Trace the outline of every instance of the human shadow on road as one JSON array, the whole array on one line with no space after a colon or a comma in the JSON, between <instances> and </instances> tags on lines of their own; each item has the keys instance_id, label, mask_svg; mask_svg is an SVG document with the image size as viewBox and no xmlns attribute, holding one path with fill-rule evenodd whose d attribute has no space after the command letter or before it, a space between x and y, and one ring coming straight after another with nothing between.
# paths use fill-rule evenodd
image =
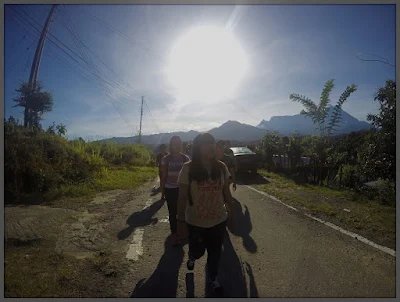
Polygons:
<instances>
[{"instance_id":1,"label":"human shadow on road","mask_svg":"<svg viewBox=\"0 0 400 302\"><path fill-rule=\"evenodd\" d=\"M161 189L159 186L158 188L154 188L152 189L152 193L149 195L153 197L159 194L160 192L161 194Z\"/></svg>"},{"instance_id":2,"label":"human shadow on road","mask_svg":"<svg viewBox=\"0 0 400 302\"><path fill-rule=\"evenodd\" d=\"M205 297L222 298L227 298L248 297L247 288L246 273L242 264L242 262L236 252L232 244L228 231L226 231L224 241L223 250L221 255L221 259L219 273L219 278L220 282L223 287L223 291L220 293L213 292L208 285L209 283L209 277L207 273L207 268L205 271L206 280L205 285ZM249 274L250 278L250 297L258 297L256 284L252 273L251 266L246 262L246 270Z\"/></svg>"},{"instance_id":3,"label":"human shadow on road","mask_svg":"<svg viewBox=\"0 0 400 302\"><path fill-rule=\"evenodd\" d=\"M164 246L164 252L155 270L147 280L143 279L137 283L130 297L132 298L145 297L168 298L174 298L177 294L179 271L184 258L184 251L182 246L173 247L171 243L170 235L166 240Z\"/></svg>"},{"instance_id":4,"label":"human shadow on road","mask_svg":"<svg viewBox=\"0 0 400 302\"><path fill-rule=\"evenodd\" d=\"M259 296L257 287L255 281L255 277L254 277L252 269L249 263L246 262L245 265L245 269L247 274L249 278L249 290L250 298L258 298Z\"/></svg>"},{"instance_id":5,"label":"human shadow on road","mask_svg":"<svg viewBox=\"0 0 400 302\"><path fill-rule=\"evenodd\" d=\"M158 219L152 217L163 207L165 200L160 199L147 208L140 211L136 212L129 216L126 222L129 226L119 232L117 236L119 240L123 240L129 237L133 233L135 229L139 227L143 227L152 224L156 224L158 221Z\"/></svg>"},{"instance_id":6,"label":"human shadow on road","mask_svg":"<svg viewBox=\"0 0 400 302\"><path fill-rule=\"evenodd\" d=\"M236 236L241 237L243 241L243 245L249 253L257 253L257 245L253 238L250 235L252 228L252 224L250 214L248 207L244 204L244 214L241 203L237 199L233 198L234 209L236 216L236 226L233 230L229 227L229 231Z\"/></svg>"},{"instance_id":7,"label":"human shadow on road","mask_svg":"<svg viewBox=\"0 0 400 302\"><path fill-rule=\"evenodd\" d=\"M191 273L186 273L185 282L186 280L186 298L194 298L195 296L194 279L194 275L191 271Z\"/></svg>"},{"instance_id":8,"label":"human shadow on road","mask_svg":"<svg viewBox=\"0 0 400 302\"><path fill-rule=\"evenodd\" d=\"M240 172L239 174L238 172L236 176L237 180L237 184L248 185L253 185L266 184L270 183L270 181L258 173L252 173L244 172Z\"/></svg>"}]
</instances>

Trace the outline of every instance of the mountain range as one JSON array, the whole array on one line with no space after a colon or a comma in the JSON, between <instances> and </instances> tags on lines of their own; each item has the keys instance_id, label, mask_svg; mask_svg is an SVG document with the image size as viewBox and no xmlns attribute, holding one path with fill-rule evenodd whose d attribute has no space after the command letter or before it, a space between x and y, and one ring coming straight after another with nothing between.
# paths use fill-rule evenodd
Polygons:
<instances>
[{"instance_id":1,"label":"mountain range","mask_svg":"<svg viewBox=\"0 0 400 302\"><path fill-rule=\"evenodd\" d=\"M257 127L260 128L278 132L282 135L289 135L295 131L297 131L302 135L310 135L314 133L315 127L310 117L307 117L301 114L290 116L274 116L268 121L263 120ZM341 109L341 119L337 129L333 134L337 134L336 135L370 129L371 125L364 121L360 121L348 113ZM329 106L328 111L328 121L333 111L334 107Z\"/></svg>"},{"instance_id":2,"label":"mountain range","mask_svg":"<svg viewBox=\"0 0 400 302\"><path fill-rule=\"evenodd\" d=\"M296 131L301 135L310 135L315 133L315 126L310 118L300 114L290 116L277 116L271 117L269 121L263 120L256 126L252 126L235 121L229 121L218 127L208 130L217 140L231 140L233 144L236 142L252 142L260 140L263 136L266 130L277 131L282 136L290 135ZM338 135L370 129L371 125L364 121L360 121L343 110L342 110L340 122L337 129L333 134ZM180 136L183 141L192 141L200 132L191 130L187 132L178 132L144 135L142 137L142 143L146 145L157 145L163 143L168 143L172 136L176 135ZM132 137L117 137L101 140L101 142L112 141L120 143L136 143L138 136ZM329 106L328 117L332 114L333 107Z\"/></svg>"}]
</instances>

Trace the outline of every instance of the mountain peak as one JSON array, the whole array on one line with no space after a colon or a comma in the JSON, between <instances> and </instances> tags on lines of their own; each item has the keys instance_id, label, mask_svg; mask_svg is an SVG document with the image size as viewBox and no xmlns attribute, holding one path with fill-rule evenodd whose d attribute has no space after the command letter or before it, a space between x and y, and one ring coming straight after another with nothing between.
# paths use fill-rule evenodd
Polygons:
<instances>
[{"instance_id":1,"label":"mountain peak","mask_svg":"<svg viewBox=\"0 0 400 302\"><path fill-rule=\"evenodd\" d=\"M299 114L291 116L275 116L271 117L269 121L264 120L256 127L263 129L267 129L272 131L276 131L283 135L289 135L296 131L304 135L309 135L313 133L316 128L311 119L312 118ZM360 121L345 111L341 107L340 109L341 117L337 131L334 133L339 134L350 133L350 132L369 129L371 127L368 123ZM331 105L328 105L328 121L335 107Z\"/></svg>"}]
</instances>

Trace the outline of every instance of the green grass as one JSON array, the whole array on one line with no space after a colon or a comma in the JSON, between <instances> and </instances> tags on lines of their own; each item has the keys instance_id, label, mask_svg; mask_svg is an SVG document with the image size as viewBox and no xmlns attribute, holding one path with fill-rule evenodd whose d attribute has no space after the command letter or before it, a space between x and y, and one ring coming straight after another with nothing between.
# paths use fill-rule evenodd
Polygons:
<instances>
[{"instance_id":1,"label":"green grass","mask_svg":"<svg viewBox=\"0 0 400 302\"><path fill-rule=\"evenodd\" d=\"M113 290L115 279L112 279L119 274L120 270L113 263L112 259L113 255L108 251L101 251L90 258L80 259L64 254L60 254L54 251L54 243L45 242L40 244L35 244L27 246L17 246L10 244L6 244L5 249L5 268L4 272L5 290L5 297L34 298L49 298L53 297L57 298L71 297L75 298L84 297L104 297L105 292L110 296Z\"/></svg>"},{"instance_id":2,"label":"green grass","mask_svg":"<svg viewBox=\"0 0 400 302\"><path fill-rule=\"evenodd\" d=\"M158 172L156 168L150 167L136 167L132 168L126 168L115 170L108 170L100 177L95 181L95 189L99 190L126 189L135 188L139 186L145 182L156 177Z\"/></svg>"},{"instance_id":3,"label":"green grass","mask_svg":"<svg viewBox=\"0 0 400 302\"><path fill-rule=\"evenodd\" d=\"M78 279L82 270L83 262L76 259L55 253L50 249L39 246L29 248L25 247L5 248L5 270L4 274L5 280L5 297L29 297L33 298L40 297L64 297L68 296L68 289L67 284L74 280Z\"/></svg>"},{"instance_id":4,"label":"green grass","mask_svg":"<svg viewBox=\"0 0 400 302\"><path fill-rule=\"evenodd\" d=\"M77 185L65 185L56 189L52 189L44 195L45 200L50 201L66 197L67 198L73 198L91 196L96 193L109 190L120 189L133 189L154 178L157 176L157 170L153 167L127 167L119 168L113 167L109 169L104 169L101 173L100 172L92 183L85 183Z\"/></svg>"},{"instance_id":5,"label":"green grass","mask_svg":"<svg viewBox=\"0 0 400 302\"><path fill-rule=\"evenodd\" d=\"M394 207L383 205L377 200L372 199L360 193L349 190L337 190L321 186L316 186L305 184L298 184L293 180L277 174L268 172L261 170L260 174L270 179L270 183L259 185L258 188L267 193L296 206L304 208L314 214L323 214L327 219L352 229L364 231L365 235L391 247L395 248L396 222L396 212ZM351 210L349 212L343 211L345 209Z\"/></svg>"}]
</instances>

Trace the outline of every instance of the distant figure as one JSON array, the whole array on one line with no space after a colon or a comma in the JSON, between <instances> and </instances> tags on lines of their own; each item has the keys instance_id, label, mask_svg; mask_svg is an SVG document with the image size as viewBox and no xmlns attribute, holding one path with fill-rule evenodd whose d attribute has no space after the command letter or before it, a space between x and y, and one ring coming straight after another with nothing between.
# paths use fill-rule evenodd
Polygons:
<instances>
[{"instance_id":1,"label":"distant figure","mask_svg":"<svg viewBox=\"0 0 400 302\"><path fill-rule=\"evenodd\" d=\"M180 238L185 238L188 232L189 240L189 259L187 262L187 267L190 271L194 269L195 261L203 256L207 249L207 267L211 289L218 291L222 289L218 279L220 260L224 238L226 225L229 213L229 221L233 227L235 223L235 212L233 208L233 202L229 187L229 172L226 166L223 162L217 160L215 153L215 140L213 136L207 133L197 135L193 143L192 161L184 165L179 176L179 189L178 212L177 218L178 222L178 230Z\"/></svg>"},{"instance_id":2,"label":"distant figure","mask_svg":"<svg viewBox=\"0 0 400 302\"><path fill-rule=\"evenodd\" d=\"M216 147L216 158L224 163L227 167L231 175L230 179L230 183L233 183L233 188L235 192L236 190L236 183L235 166L234 162L231 157L227 154L225 153L227 148L226 147L226 142L221 140L217 142Z\"/></svg>"},{"instance_id":3,"label":"distant figure","mask_svg":"<svg viewBox=\"0 0 400 302\"><path fill-rule=\"evenodd\" d=\"M182 142L179 136L173 136L170 141L169 148L169 154L163 157L161 163L161 185L162 199L166 199L169 213L169 220L172 237L174 245L179 245L180 241L177 232L177 222L176 218L177 212L177 204L179 193L179 188L178 177L181 170L184 164L190 160L186 155L182 153Z\"/></svg>"},{"instance_id":4,"label":"distant figure","mask_svg":"<svg viewBox=\"0 0 400 302\"><path fill-rule=\"evenodd\" d=\"M225 153L229 156L230 156L234 163L234 154L232 150L230 149L231 147L231 142L228 140L226 140L225 149Z\"/></svg>"},{"instance_id":5,"label":"distant figure","mask_svg":"<svg viewBox=\"0 0 400 302\"><path fill-rule=\"evenodd\" d=\"M190 143L188 143L186 147L185 153L189 158L190 159L191 159L192 153L192 144Z\"/></svg>"},{"instance_id":6,"label":"distant figure","mask_svg":"<svg viewBox=\"0 0 400 302\"><path fill-rule=\"evenodd\" d=\"M161 162L163 157L168 154L167 151L167 146L165 144L161 144L160 147L160 153L157 154L156 159L156 165L158 168L160 183L160 189L161 187Z\"/></svg>"}]
</instances>

